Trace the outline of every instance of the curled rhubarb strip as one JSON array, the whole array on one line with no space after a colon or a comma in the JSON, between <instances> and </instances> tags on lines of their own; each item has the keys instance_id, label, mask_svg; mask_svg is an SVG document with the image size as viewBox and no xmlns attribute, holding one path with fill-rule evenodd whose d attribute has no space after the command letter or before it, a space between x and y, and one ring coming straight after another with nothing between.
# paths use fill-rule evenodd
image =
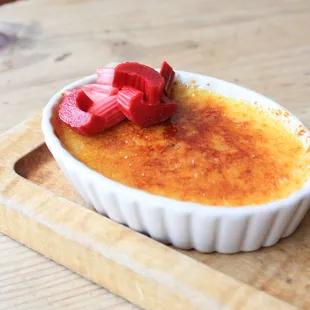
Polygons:
<instances>
[{"instance_id":1,"label":"curled rhubarb strip","mask_svg":"<svg viewBox=\"0 0 310 310\"><path fill-rule=\"evenodd\" d=\"M89 84L83 86L82 89L85 93L92 101L96 102L108 97L108 96L112 96L117 94L118 93L118 89L108 85L96 84Z\"/></svg>"},{"instance_id":2,"label":"curled rhubarb strip","mask_svg":"<svg viewBox=\"0 0 310 310\"><path fill-rule=\"evenodd\" d=\"M90 136L97 134L108 128L117 124L125 118L119 107L117 100L117 95L108 97L109 101L105 101L104 109L102 106L104 104L98 102L95 106L91 99L81 90L73 90L69 95L65 96L59 106L59 118L76 132L83 135Z\"/></svg>"},{"instance_id":3,"label":"curled rhubarb strip","mask_svg":"<svg viewBox=\"0 0 310 310\"><path fill-rule=\"evenodd\" d=\"M110 96L94 103L89 109L88 112L97 116L99 116L104 119L106 123L106 127L104 128L108 128L118 124L126 118L121 109L117 101L118 95L113 95L115 96Z\"/></svg>"},{"instance_id":4,"label":"curled rhubarb strip","mask_svg":"<svg viewBox=\"0 0 310 310\"><path fill-rule=\"evenodd\" d=\"M112 86L112 84L114 79L115 69L113 68L107 67L98 68L96 72L98 77L97 79L97 83L99 84Z\"/></svg>"},{"instance_id":5,"label":"curled rhubarb strip","mask_svg":"<svg viewBox=\"0 0 310 310\"><path fill-rule=\"evenodd\" d=\"M93 103L89 97L81 90L73 90L69 95L65 96L59 106L59 116L61 120L75 131L80 134L90 136L98 133L105 129L106 125L104 119L98 116L92 114L87 111Z\"/></svg>"},{"instance_id":6,"label":"curled rhubarb strip","mask_svg":"<svg viewBox=\"0 0 310 310\"><path fill-rule=\"evenodd\" d=\"M174 79L175 75L175 72L169 64L165 61L162 64L160 71L161 76L163 77L165 82L164 91L166 95L169 95Z\"/></svg>"},{"instance_id":7,"label":"curled rhubarb strip","mask_svg":"<svg viewBox=\"0 0 310 310\"><path fill-rule=\"evenodd\" d=\"M155 70L151 67L134 62L125 62L115 67L115 70L113 82L112 86L121 89L126 86L130 86L134 88L143 92L147 103L150 105L156 105L160 100L163 94L164 84L164 78Z\"/></svg>"},{"instance_id":8,"label":"curled rhubarb strip","mask_svg":"<svg viewBox=\"0 0 310 310\"><path fill-rule=\"evenodd\" d=\"M160 102L154 105L147 104L144 99L143 92L134 88L129 86L125 86L119 91L117 100L122 111L130 121L141 127L148 127L153 125L164 121L171 117L176 110L177 106L175 102L165 97L162 98Z\"/></svg>"},{"instance_id":9,"label":"curled rhubarb strip","mask_svg":"<svg viewBox=\"0 0 310 310\"><path fill-rule=\"evenodd\" d=\"M152 68L135 62L127 62L118 65L114 68L109 66L98 69L97 72L98 78L96 83L86 85L79 89L65 90L63 99L59 105L59 115L60 119L78 133L91 136L117 124L127 118L140 127L148 127L162 122L171 117L178 107L175 102L167 97L171 89L175 75L175 72L167 62L163 62L160 72L158 72Z\"/></svg>"}]
</instances>

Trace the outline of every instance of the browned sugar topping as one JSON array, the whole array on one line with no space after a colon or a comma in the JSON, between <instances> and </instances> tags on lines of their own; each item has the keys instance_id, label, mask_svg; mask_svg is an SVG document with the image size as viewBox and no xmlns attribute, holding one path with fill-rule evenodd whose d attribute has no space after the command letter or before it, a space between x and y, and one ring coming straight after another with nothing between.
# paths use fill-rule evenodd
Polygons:
<instances>
[{"instance_id":1,"label":"browned sugar topping","mask_svg":"<svg viewBox=\"0 0 310 310\"><path fill-rule=\"evenodd\" d=\"M178 101L178 110L169 121L150 128L140 128L127 120L95 137L86 137L78 135L58 120L55 123L55 129L65 148L76 158L91 168L116 181L151 193L176 199L210 205L239 206L250 204L259 204L286 197L302 186L309 176L310 157L296 137L285 130L284 126L269 115L241 102L183 85L175 85L172 91L172 97Z\"/></svg>"}]
</instances>

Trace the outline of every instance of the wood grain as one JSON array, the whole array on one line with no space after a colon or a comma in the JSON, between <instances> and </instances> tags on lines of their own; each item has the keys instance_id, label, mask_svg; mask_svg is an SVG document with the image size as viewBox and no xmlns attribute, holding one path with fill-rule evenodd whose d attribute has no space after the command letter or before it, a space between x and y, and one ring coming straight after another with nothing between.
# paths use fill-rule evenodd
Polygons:
<instances>
[{"instance_id":1,"label":"wood grain","mask_svg":"<svg viewBox=\"0 0 310 310\"><path fill-rule=\"evenodd\" d=\"M310 38L306 31L310 28L310 2L306 0L264 0L258 1L236 0L227 1L193 0L150 1L136 0L129 1L33 0L18 2L1 6L0 11L0 132L13 126L43 107L51 95L61 87L70 82L93 72L95 68L110 61L136 60L156 66L164 59L172 63L176 68L208 74L244 85L273 98L299 116L306 125L310 127L310 110L309 106L310 88ZM2 255L0 269L0 279L9 284L10 293L0 287L0 299L10 298L5 302L0 302L0 309L94 309L110 308L106 298L114 301L112 309L131 309L131 306L80 277L67 281L57 280L67 272L62 267L15 243L5 236L1 236L0 245ZM247 260L242 279L264 289L269 286L275 296L286 292L290 297L295 285L310 269L306 265L305 270L291 268L295 253L296 264L304 260L299 254L300 245L293 242L289 245L289 254L273 257L271 249L264 250L258 259L249 254L244 256ZM220 257L214 256L208 260L213 266L231 275L238 266L238 256L231 256L230 265L223 264ZM310 234L305 225L297 233L304 238ZM268 263L269 259L278 260L277 268L273 269ZM261 275L253 266L261 263ZM264 274L270 274L269 280L264 284ZM41 277L51 284L42 285ZM310 244L302 243L308 251ZM55 282L62 293L57 293ZM291 239L281 241L281 246Z\"/></svg>"}]
</instances>

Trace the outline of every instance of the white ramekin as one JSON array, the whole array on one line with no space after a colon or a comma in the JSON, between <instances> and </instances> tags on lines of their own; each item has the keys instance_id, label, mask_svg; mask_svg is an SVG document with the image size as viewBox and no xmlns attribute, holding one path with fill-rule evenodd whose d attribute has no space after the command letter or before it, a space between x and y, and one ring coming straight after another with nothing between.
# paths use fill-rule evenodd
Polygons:
<instances>
[{"instance_id":1,"label":"white ramekin","mask_svg":"<svg viewBox=\"0 0 310 310\"><path fill-rule=\"evenodd\" d=\"M53 96L43 111L42 128L47 146L65 175L87 203L93 206L99 213L107 216L114 221L124 224L137 231L146 233L155 239L183 249L194 249L203 252L235 253L241 251L253 251L262 247L274 245L281 238L286 237L293 233L302 220L309 209L310 197L310 179L300 190L295 192L287 198L261 205L237 207L219 207L205 206L194 203L178 201L164 197L153 195L143 191L131 188L111 180L92 170L77 160L67 151L63 148L61 143L55 134L51 122L53 109L57 104L64 90L95 82L96 76L92 75L68 85ZM272 113L274 117L283 121L287 127L308 148L310 144L310 133L300 121L277 103L263 96L239 86L217 79L192 73L177 71L176 79L182 83L191 83L195 81L200 88L209 90L230 97L243 100L249 104Z\"/></svg>"}]
</instances>

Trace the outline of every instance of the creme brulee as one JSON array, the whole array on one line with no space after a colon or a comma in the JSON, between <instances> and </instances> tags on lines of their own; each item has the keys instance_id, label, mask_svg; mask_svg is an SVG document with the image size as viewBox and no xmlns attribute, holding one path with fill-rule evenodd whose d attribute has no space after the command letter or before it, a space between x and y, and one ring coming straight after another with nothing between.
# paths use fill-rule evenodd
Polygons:
<instances>
[{"instance_id":1,"label":"creme brulee","mask_svg":"<svg viewBox=\"0 0 310 310\"><path fill-rule=\"evenodd\" d=\"M150 193L184 201L194 202L208 205L237 206L267 203L277 199L284 198L302 187L310 175L310 156L293 134L289 133L280 121L276 121L270 115L242 102L238 102L207 91L199 91L193 87L181 85L173 85L172 96L178 103L178 109L170 121L148 128L141 128L126 120L118 125L92 137L81 136L73 131L58 119L54 123L55 130L64 147L77 159L92 169L115 181Z\"/></svg>"}]
</instances>

